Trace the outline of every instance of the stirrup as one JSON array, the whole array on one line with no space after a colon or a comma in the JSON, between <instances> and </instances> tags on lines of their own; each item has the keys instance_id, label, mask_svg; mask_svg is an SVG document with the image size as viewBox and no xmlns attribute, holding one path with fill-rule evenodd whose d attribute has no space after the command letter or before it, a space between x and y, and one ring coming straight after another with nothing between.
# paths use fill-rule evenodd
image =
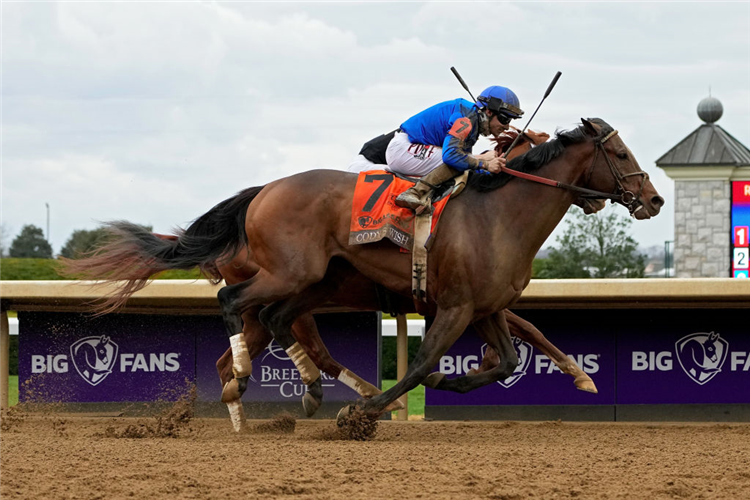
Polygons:
<instances>
[{"instance_id":1,"label":"stirrup","mask_svg":"<svg viewBox=\"0 0 750 500\"><path fill-rule=\"evenodd\" d=\"M415 214L415 216L428 215L434 213L434 206L430 203L428 198L427 203L423 204L421 204L414 210Z\"/></svg>"}]
</instances>

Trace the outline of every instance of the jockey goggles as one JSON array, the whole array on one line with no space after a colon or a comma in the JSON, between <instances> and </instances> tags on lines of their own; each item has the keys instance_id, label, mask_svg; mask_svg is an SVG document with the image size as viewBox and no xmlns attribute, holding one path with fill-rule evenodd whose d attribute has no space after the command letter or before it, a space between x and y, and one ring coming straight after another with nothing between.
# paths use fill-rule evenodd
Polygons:
<instances>
[{"instance_id":1,"label":"jockey goggles","mask_svg":"<svg viewBox=\"0 0 750 500\"><path fill-rule=\"evenodd\" d=\"M514 118L514 117L511 116L500 112L495 112L495 116L496 115L499 122L503 125L509 125Z\"/></svg>"}]
</instances>

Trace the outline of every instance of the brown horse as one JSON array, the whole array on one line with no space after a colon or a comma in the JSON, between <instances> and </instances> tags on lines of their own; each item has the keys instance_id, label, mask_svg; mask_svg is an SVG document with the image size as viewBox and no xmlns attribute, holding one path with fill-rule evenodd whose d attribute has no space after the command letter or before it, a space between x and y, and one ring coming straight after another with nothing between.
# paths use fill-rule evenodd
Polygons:
<instances>
[{"instance_id":1,"label":"brown horse","mask_svg":"<svg viewBox=\"0 0 750 500\"><path fill-rule=\"evenodd\" d=\"M429 309L435 312L435 320L405 378L392 389L363 403L364 410L375 417L399 396L427 378L429 371L470 322L500 355L500 365L473 378L474 385L504 379L512 373L517 363L503 310L515 301L528 282L532 258L580 191L587 189L609 193L641 220L657 214L663 202L616 132L601 120L583 121L583 126L531 151L516 168L529 171L530 167L574 189L557 191L533 182L515 182L498 192L503 177L473 177L469 185L475 187L453 202L443 218L441 232L454 238L440 237L431 251L433 262L428 280ZM249 207L245 230L260 270L251 280L222 289L218 294L229 326L235 314L252 305L271 304L260 312L260 321L272 331L278 343L294 355L304 379L315 385L319 376L310 368L296 346L289 327L298 316L323 302L339 285L340 277L328 275L329 265L338 259L347 261L368 278L402 294L409 294L410 258L390 251L387 243L353 247L347 246L349 208L352 202L352 181L332 172L320 171L286 178L266 186ZM439 375L426 382L439 388L448 382ZM535 203L545 195L544 203Z\"/></svg>"},{"instance_id":2,"label":"brown horse","mask_svg":"<svg viewBox=\"0 0 750 500\"><path fill-rule=\"evenodd\" d=\"M426 379L430 370L470 322L500 356L500 365L475 376L471 383L477 386L509 377L517 365L504 310L515 302L529 281L533 257L574 200L582 193L612 199L626 206L638 220L657 215L664 202L616 132L601 119L591 119L509 163L511 173L535 171L536 179L508 183L509 174L488 176L472 175L466 192L446 207L440 230L442 237L436 239L430 254L426 311L436 317L405 377L389 390L361 404L364 411L373 417L381 414L394 400ZM348 246L349 219L355 176L335 171L311 171L270 183L248 203L249 191L227 200L202 217L205 224L195 233L172 245L149 234L142 228L121 222L110 225L121 237L107 245L105 254L71 263L71 271L102 279L128 279L108 304L115 307L149 281L144 271L202 265L234 252L247 242L260 269L250 280L220 289L219 298L228 334L234 339L242 329L240 314L253 308L269 304L260 311L259 320L290 355L311 391L320 386L320 374L291 334L291 326L298 317L325 302L347 277L348 266L392 291L407 296L411 293L410 256L392 251L392 245L384 242L360 246ZM239 351L234 364L245 370L247 351ZM449 382L438 376L426 382L439 388ZM540 181L538 175L555 181Z\"/></svg>"},{"instance_id":3,"label":"brown horse","mask_svg":"<svg viewBox=\"0 0 750 500\"><path fill-rule=\"evenodd\" d=\"M302 315L292 327L295 337L318 368L347 384L365 399L381 393L379 389L345 368L332 358L321 340L312 315ZM548 355L563 372L573 376L576 387L587 392L597 393L595 384L574 362L553 345L531 324L509 312L508 321L511 332ZM345 290L332 297L332 302L357 309L378 310L383 308L381 297L386 291L360 275L347 281ZM249 249L245 245L229 263L224 257L204 266L204 271L217 283L223 279L229 284L236 284L252 277L260 268L253 260ZM239 397L244 390L246 380L235 381L232 363L232 352L230 348L217 362L217 369L223 386L222 399L228 406L236 429L240 430L244 417ZM273 338L258 320L257 315L260 307L243 313L243 334L250 358L254 359ZM528 151L535 145L542 144L550 138L548 134L537 132L528 132L522 136L508 156L509 160ZM416 310L410 298L391 295L386 306L390 311L412 312ZM499 361L498 355L492 348L488 348L479 367L469 374L480 373L496 366ZM496 150L498 154L503 153L519 132L515 130L509 130L496 139ZM315 412L321 403L321 394L316 398L308 391L303 398L303 405L309 417ZM154 233L159 239L178 241L181 235L166 235ZM157 272L157 268L141 271L141 276L148 276ZM196 222L188 231L193 233L201 224ZM399 409L402 405L397 401L391 405L391 409ZM251 188L250 201L260 188ZM463 391L458 384L455 389L449 385L445 389ZM595 210L604 206L602 202L599 207L590 206ZM357 273L352 269L352 277Z\"/></svg>"},{"instance_id":4,"label":"brown horse","mask_svg":"<svg viewBox=\"0 0 750 500\"><path fill-rule=\"evenodd\" d=\"M292 333L316 366L330 376L350 385L365 400L382 392L380 390L341 365L331 357L320 337L312 315L307 314L301 316L292 327ZM593 393L598 392L593 381L575 362L547 340L542 333L531 324L508 311L507 320L511 334L531 344L549 357L561 371L574 377L574 383L578 389ZM344 288L331 297L330 302L360 310L383 310L383 294L387 293L362 275L352 276ZM237 430L241 429L244 418L242 407L237 396L243 392L235 379L232 367L232 352L229 348L216 363L223 389L222 399L228 406ZM245 246L231 262L217 265L213 277L218 280L223 278L227 284L236 284L251 278L260 268L253 260L249 249ZM260 324L256 315L245 312L243 316L243 334L251 359L255 359L272 339L271 333ZM522 135L508 156L509 160L527 152L535 145L539 145L549 140L549 135L542 132L528 132ZM400 313L415 312L413 301L409 298L393 295L388 300L390 310ZM489 346L479 367L470 371L469 376L491 369L499 364L499 357L493 349ZM504 153L519 132L512 129L495 139L497 154ZM303 398L303 406L308 416L312 416L322 402L307 391ZM588 214L605 206L595 200L580 200ZM445 389L464 392L460 383L446 385ZM402 405L398 400L388 409L400 409ZM177 239L177 236L157 235L164 238Z\"/></svg>"},{"instance_id":5,"label":"brown horse","mask_svg":"<svg viewBox=\"0 0 750 500\"><path fill-rule=\"evenodd\" d=\"M323 343L311 313L301 315L292 327L292 333L316 366L325 373L344 382L355 381L352 387L361 397L368 399L382 392L338 363L330 354ZM562 372L571 375L577 388L584 391L594 393L598 392L593 381L578 365L555 346L535 326L507 310L506 317L511 334L531 344L549 357ZM382 296L388 291L379 291L376 284L351 268L351 275L337 292L329 298L329 302L359 310L379 311L384 308ZM218 266L216 278L223 277L227 285L236 284L251 278L259 269L248 248L243 248L231 262ZM258 320L257 315L246 312L242 314L243 324L243 333L251 359L255 359L272 340L272 335ZM216 364L224 391L222 399L232 411L241 411L241 406L236 405L234 395L239 388L233 390L232 350L228 349L219 359ZM394 295L388 298L388 309L401 314L416 312L412 298ZM488 347L479 367L471 371L467 377L486 371L498 365L500 359L495 351ZM322 402L309 392L303 396L303 405L307 416L312 416ZM460 392L465 392L458 381L440 388ZM397 404L391 409L400 409L401 404ZM241 416L235 420L239 422L245 420Z\"/></svg>"},{"instance_id":6,"label":"brown horse","mask_svg":"<svg viewBox=\"0 0 750 500\"><path fill-rule=\"evenodd\" d=\"M325 373L350 385L362 397L367 399L382 392L345 368L332 358L321 340L312 316L307 314L301 316L292 327L292 333L316 366ZM511 334L531 344L549 357L561 371L574 377L574 383L578 389L593 393L598 392L593 381L576 363L545 338L543 334L530 323L507 310L506 317ZM383 310L383 294L389 292L377 289L377 285L360 274L353 275L344 288L331 297L330 302L360 310ZM222 399L228 406L231 414L236 414L233 420L238 431L244 419L237 395L243 392L235 380L232 364L232 352L229 348L219 359L216 364L224 391ZM251 278L261 269L253 260L249 249L245 246L231 262L218 265L212 272L214 278L218 280L223 278L227 284L236 284ZM255 359L272 339L272 334L261 325L256 315L245 312L243 316L243 334L251 359ZM549 139L549 135L542 132L528 132L522 136L508 156L509 160L527 152L535 145L541 145ZM412 299L396 295L388 296L389 310L400 313L417 312ZM492 348L488 346L480 366L468 372L469 377L496 367L500 358ZM496 152L502 154L519 133L511 129L496 139ZM308 391L303 398L303 406L308 416L312 416L322 402ZM601 200L587 200L579 199L576 203L583 206L588 214L603 208L604 204ZM461 392L465 392L459 380L439 388ZM391 405L393 409L399 409L401 405L397 401ZM177 236L157 235L164 238L177 239Z\"/></svg>"}]
</instances>

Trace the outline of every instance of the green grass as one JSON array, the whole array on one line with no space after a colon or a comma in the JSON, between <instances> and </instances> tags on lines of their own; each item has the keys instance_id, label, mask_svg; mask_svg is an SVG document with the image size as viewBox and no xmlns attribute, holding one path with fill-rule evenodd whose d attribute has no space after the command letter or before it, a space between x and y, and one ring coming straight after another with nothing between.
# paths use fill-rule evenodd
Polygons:
<instances>
[{"instance_id":1,"label":"green grass","mask_svg":"<svg viewBox=\"0 0 750 500\"><path fill-rule=\"evenodd\" d=\"M18 402L18 375L9 375L9 406L15 406Z\"/></svg>"},{"instance_id":2,"label":"green grass","mask_svg":"<svg viewBox=\"0 0 750 500\"><path fill-rule=\"evenodd\" d=\"M60 261L56 259L12 258L4 258L0 260L0 280L58 280L69 279L58 274L58 269L60 269ZM190 270L169 270L157 275L155 279L200 279L201 277L199 270L195 268Z\"/></svg>"},{"instance_id":3,"label":"green grass","mask_svg":"<svg viewBox=\"0 0 750 500\"><path fill-rule=\"evenodd\" d=\"M424 386L420 385L408 393L408 407L409 415L424 415L425 397L425 391ZM382 380L382 387L383 391L388 390L396 384L397 380Z\"/></svg>"}]
</instances>

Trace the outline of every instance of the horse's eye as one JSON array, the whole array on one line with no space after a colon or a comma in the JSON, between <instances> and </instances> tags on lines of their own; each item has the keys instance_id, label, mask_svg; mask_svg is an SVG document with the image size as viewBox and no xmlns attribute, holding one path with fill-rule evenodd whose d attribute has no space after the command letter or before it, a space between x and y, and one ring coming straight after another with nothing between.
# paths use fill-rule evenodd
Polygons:
<instances>
[{"instance_id":1,"label":"horse's eye","mask_svg":"<svg viewBox=\"0 0 750 500\"><path fill-rule=\"evenodd\" d=\"M616 154L617 158L618 158L622 160L626 160L627 158L627 153L623 152L620 152Z\"/></svg>"}]
</instances>

